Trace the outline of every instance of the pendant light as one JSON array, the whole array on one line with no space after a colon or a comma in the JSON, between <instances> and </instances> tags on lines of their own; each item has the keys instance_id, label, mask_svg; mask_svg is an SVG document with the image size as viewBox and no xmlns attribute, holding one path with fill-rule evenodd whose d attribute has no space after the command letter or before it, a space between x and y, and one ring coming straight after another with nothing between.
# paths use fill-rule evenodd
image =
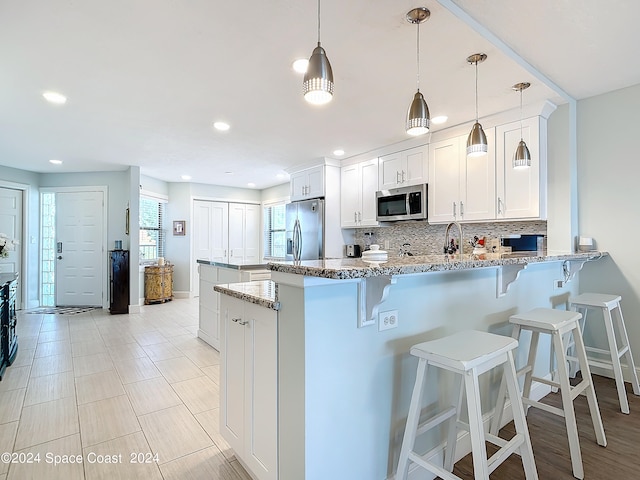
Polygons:
<instances>
[{"instance_id":1,"label":"pendant light","mask_svg":"<svg viewBox=\"0 0 640 480\"><path fill-rule=\"evenodd\" d=\"M523 139L522 114L523 107L522 106L522 91L530 87L530 83L526 82L522 83L519 83L513 86L513 90L520 92L520 128L521 138L513 157L513 168L531 167L531 157L529 149Z\"/></svg>"},{"instance_id":2,"label":"pendant light","mask_svg":"<svg viewBox=\"0 0 640 480\"><path fill-rule=\"evenodd\" d=\"M478 71L477 66L486 60L487 55L483 53L470 55L467 59L468 64L475 64L475 91L476 113L476 120L468 137L467 142L467 156L477 156L486 155L488 148L486 136L478 119Z\"/></svg>"},{"instance_id":3,"label":"pendant light","mask_svg":"<svg viewBox=\"0 0 640 480\"><path fill-rule=\"evenodd\" d=\"M305 100L311 104L320 105L325 104L331 101L333 96L334 86L332 69L325 51L322 47L320 41L320 0L318 0L318 41L317 46L313 51L308 64L303 83L303 91Z\"/></svg>"},{"instance_id":4,"label":"pendant light","mask_svg":"<svg viewBox=\"0 0 640 480\"><path fill-rule=\"evenodd\" d=\"M419 33L421 24L430 18L430 11L424 7L419 7L413 9L407 13L406 18L408 22L417 25L417 90L411 103L407 113L406 126L406 132L410 135L415 136L424 134L429 131L430 123L430 115L427 103L424 98L419 89L420 85L420 38Z\"/></svg>"}]
</instances>

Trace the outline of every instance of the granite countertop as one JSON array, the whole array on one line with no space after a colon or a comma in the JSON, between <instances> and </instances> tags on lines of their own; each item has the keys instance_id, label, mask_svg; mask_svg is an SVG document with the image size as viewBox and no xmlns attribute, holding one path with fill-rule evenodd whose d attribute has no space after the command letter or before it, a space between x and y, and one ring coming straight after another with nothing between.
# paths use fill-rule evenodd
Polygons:
<instances>
[{"instance_id":1,"label":"granite countertop","mask_svg":"<svg viewBox=\"0 0 640 480\"><path fill-rule=\"evenodd\" d=\"M457 255L431 255L398 257L390 256L387 262L366 262L359 258L351 258L316 260L295 262L291 261L269 262L268 267L271 271L333 279L345 279L362 278L386 275L389 276L396 275L443 271L463 270L477 268L495 267L507 265L523 265L534 263L573 260L585 260L597 259L609 254L605 252L593 251L567 254L540 254L533 252L510 254L489 253L480 255L464 255L463 259L459 260Z\"/></svg>"},{"instance_id":2,"label":"granite countertop","mask_svg":"<svg viewBox=\"0 0 640 480\"><path fill-rule=\"evenodd\" d=\"M270 280L256 281L239 283L225 284L221 284L214 286L214 290L220 293L224 294L274 310L279 310L280 304L277 300L277 288L275 283Z\"/></svg>"},{"instance_id":3,"label":"granite countertop","mask_svg":"<svg viewBox=\"0 0 640 480\"><path fill-rule=\"evenodd\" d=\"M198 259L196 263L206 265L239 270L244 270L267 269L267 262L262 263L248 262L247 263L241 262L235 262L231 263L200 259Z\"/></svg>"}]
</instances>

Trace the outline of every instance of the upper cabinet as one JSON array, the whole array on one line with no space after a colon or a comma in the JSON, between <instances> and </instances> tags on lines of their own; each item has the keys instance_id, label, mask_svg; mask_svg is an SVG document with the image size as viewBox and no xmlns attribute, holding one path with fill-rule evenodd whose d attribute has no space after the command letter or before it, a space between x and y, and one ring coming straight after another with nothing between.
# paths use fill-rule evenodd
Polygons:
<instances>
[{"instance_id":1,"label":"upper cabinet","mask_svg":"<svg viewBox=\"0 0 640 480\"><path fill-rule=\"evenodd\" d=\"M346 228L373 226L377 226L376 215L376 192L378 188L378 158L351 165L343 166L341 170L341 227Z\"/></svg>"},{"instance_id":2,"label":"upper cabinet","mask_svg":"<svg viewBox=\"0 0 640 480\"><path fill-rule=\"evenodd\" d=\"M430 223L436 223L456 221L478 221L495 219L495 174L496 170L493 129L486 129L486 134L489 147L486 155L475 157L467 157L466 152L466 134L430 144L429 149L429 206L428 219Z\"/></svg>"},{"instance_id":3,"label":"upper cabinet","mask_svg":"<svg viewBox=\"0 0 640 480\"><path fill-rule=\"evenodd\" d=\"M294 201L322 197L325 195L325 169L324 165L319 165L314 167L291 174L290 181L290 200Z\"/></svg>"},{"instance_id":4,"label":"upper cabinet","mask_svg":"<svg viewBox=\"0 0 640 480\"><path fill-rule=\"evenodd\" d=\"M400 187L420 184L428 182L429 165L429 150L428 145L424 145L395 153L383 156L379 158L379 190L386 190Z\"/></svg>"},{"instance_id":5,"label":"upper cabinet","mask_svg":"<svg viewBox=\"0 0 640 480\"><path fill-rule=\"evenodd\" d=\"M522 137L530 150L532 161L532 166L523 168L513 168L512 163L514 153L521 138L520 121L514 122L496 127L496 156L497 160L496 205L497 219L546 219L546 162L547 158L546 139L546 120L542 115L522 120Z\"/></svg>"}]
</instances>

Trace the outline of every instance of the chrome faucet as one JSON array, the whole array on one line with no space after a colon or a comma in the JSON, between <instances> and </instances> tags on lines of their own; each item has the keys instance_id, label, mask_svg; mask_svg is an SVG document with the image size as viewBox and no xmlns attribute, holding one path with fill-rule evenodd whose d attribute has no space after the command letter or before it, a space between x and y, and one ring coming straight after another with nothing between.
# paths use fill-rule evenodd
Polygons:
<instances>
[{"instance_id":1,"label":"chrome faucet","mask_svg":"<svg viewBox=\"0 0 640 480\"><path fill-rule=\"evenodd\" d=\"M462 227L460 223L454 221L448 224L446 228L445 235L445 239L444 250L445 254L451 254L455 253L455 248L451 247L449 239L449 234L451 227L455 225L458 227L459 239L459 244L457 248L460 260L464 259L463 258L463 234Z\"/></svg>"}]
</instances>

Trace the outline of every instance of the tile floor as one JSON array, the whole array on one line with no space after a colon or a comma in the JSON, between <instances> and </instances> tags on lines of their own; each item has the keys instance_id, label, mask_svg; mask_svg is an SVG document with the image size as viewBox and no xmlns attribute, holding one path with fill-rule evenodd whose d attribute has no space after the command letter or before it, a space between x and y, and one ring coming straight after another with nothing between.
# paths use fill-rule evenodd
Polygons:
<instances>
[{"instance_id":1,"label":"tile floor","mask_svg":"<svg viewBox=\"0 0 640 480\"><path fill-rule=\"evenodd\" d=\"M0 385L0 454L8 452L0 458L0 480L56 479L163 479L250 480L219 433L219 353L196 337L198 318L198 300L176 300L163 304L144 306L141 314L115 315L99 310L76 315L18 314L19 350L14 364L7 369Z\"/></svg>"}]
</instances>

